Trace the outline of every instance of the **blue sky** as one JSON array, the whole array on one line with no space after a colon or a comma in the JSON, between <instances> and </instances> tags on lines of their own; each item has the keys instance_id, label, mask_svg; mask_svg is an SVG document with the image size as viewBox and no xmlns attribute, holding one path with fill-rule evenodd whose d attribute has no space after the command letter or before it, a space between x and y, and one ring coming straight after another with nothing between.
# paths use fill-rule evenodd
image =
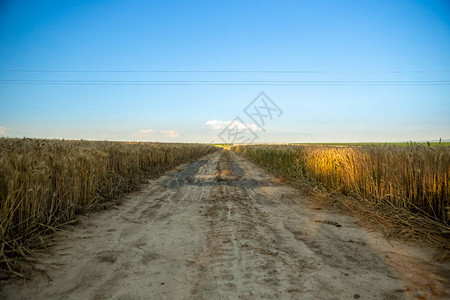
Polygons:
<instances>
[{"instance_id":1,"label":"blue sky","mask_svg":"<svg viewBox=\"0 0 450 300\"><path fill-rule=\"evenodd\" d=\"M266 122L265 131L257 130L260 142L339 142L420 140L450 138L450 5L447 1L94 1L3 1L0 5L0 136L82 139L202 142L220 141L218 135L228 123L238 116L252 128L254 122L242 111L263 90L283 111L282 115ZM199 85L135 85L137 81L201 81ZM298 73L186 72L97 72L102 71L225 71L294 71ZM247 85L248 81L263 82L309 81L307 85ZM205 81L234 81L240 85L204 85ZM93 72L37 72L33 71L97 71ZM108 81L119 81L121 84L104 85ZM445 81L439 85L430 85L436 81ZM338 81L338 85L323 84Z\"/></svg>"}]
</instances>

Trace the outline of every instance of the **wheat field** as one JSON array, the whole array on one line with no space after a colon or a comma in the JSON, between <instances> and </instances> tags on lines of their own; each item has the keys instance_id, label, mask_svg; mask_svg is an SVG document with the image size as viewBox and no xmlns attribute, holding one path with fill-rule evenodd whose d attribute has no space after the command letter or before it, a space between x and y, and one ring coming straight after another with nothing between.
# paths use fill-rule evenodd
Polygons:
<instances>
[{"instance_id":1,"label":"wheat field","mask_svg":"<svg viewBox=\"0 0 450 300\"><path fill-rule=\"evenodd\" d=\"M28 258L30 249L42 243L42 236L59 226L73 220L76 214L97 206L116 198L123 193L134 190L149 177L157 175L175 166L204 155L215 150L213 146L198 144L125 143L118 142L70 141L33 139L13 139L1 138L0 143L0 233L1 237L0 264L11 272L15 272L12 265L17 257Z\"/></svg>"},{"instance_id":2,"label":"wheat field","mask_svg":"<svg viewBox=\"0 0 450 300\"><path fill-rule=\"evenodd\" d=\"M330 192L367 199L375 203L384 203L422 215L446 224L450 221L449 206L450 187L449 183L450 173L450 147L440 146L434 146L430 147L421 145L399 146L392 145L340 146L294 145L287 146L273 145L254 145L252 146L237 146L232 149L243 154L252 161L267 168L272 172L291 181L306 181L316 186L321 186Z\"/></svg>"}]
</instances>

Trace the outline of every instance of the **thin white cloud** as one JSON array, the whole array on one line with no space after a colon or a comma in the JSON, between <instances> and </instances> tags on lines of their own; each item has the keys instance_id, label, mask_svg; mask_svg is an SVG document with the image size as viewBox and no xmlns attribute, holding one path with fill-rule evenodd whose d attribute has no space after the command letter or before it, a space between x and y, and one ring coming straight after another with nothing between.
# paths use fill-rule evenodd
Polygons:
<instances>
[{"instance_id":1,"label":"thin white cloud","mask_svg":"<svg viewBox=\"0 0 450 300\"><path fill-rule=\"evenodd\" d=\"M133 136L136 137L149 137L154 130L152 129L142 129L137 132L133 132Z\"/></svg>"},{"instance_id":2,"label":"thin white cloud","mask_svg":"<svg viewBox=\"0 0 450 300\"><path fill-rule=\"evenodd\" d=\"M249 128L250 130L255 131L261 130L256 124L250 123L243 123L236 120L232 121L225 121L217 120L213 119L215 120L210 120L206 122L206 125L210 127L211 129L216 130L222 130L228 126L232 123L233 123L233 127L237 127L239 129L245 129Z\"/></svg>"},{"instance_id":3,"label":"thin white cloud","mask_svg":"<svg viewBox=\"0 0 450 300\"><path fill-rule=\"evenodd\" d=\"M139 131L140 133L145 134L150 133L154 131L153 129L143 129Z\"/></svg>"},{"instance_id":4,"label":"thin white cloud","mask_svg":"<svg viewBox=\"0 0 450 300\"><path fill-rule=\"evenodd\" d=\"M178 132L175 130L161 130L160 133L162 133L165 137L176 138L174 137L179 137L179 132Z\"/></svg>"},{"instance_id":5,"label":"thin white cloud","mask_svg":"<svg viewBox=\"0 0 450 300\"><path fill-rule=\"evenodd\" d=\"M5 127L1 127L0 125L0 133L1 135L5 135L7 131L10 131L10 129Z\"/></svg>"},{"instance_id":6,"label":"thin white cloud","mask_svg":"<svg viewBox=\"0 0 450 300\"><path fill-rule=\"evenodd\" d=\"M206 122L206 125L210 127L211 129L215 130L219 130L225 128L229 122L222 121L218 120L210 120Z\"/></svg>"}]
</instances>

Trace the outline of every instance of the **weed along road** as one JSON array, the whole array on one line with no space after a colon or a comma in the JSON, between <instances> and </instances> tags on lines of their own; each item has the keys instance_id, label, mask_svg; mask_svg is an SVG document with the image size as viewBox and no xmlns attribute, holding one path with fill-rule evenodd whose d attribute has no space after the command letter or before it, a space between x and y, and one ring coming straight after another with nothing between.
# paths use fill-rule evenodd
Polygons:
<instances>
[{"instance_id":1,"label":"weed along road","mask_svg":"<svg viewBox=\"0 0 450 300\"><path fill-rule=\"evenodd\" d=\"M39 256L35 264L36 274L26 281L12 281L3 286L0 295L2 299L249 299L430 299L449 298L449 264L432 261L433 250L384 239L382 234L362 229L353 217L337 214L317 205L309 198L232 152L224 150L210 154L195 162L183 165L146 185L140 191L125 196L121 204L110 209L81 216L78 223L56 233L54 239L55 244Z\"/></svg>"}]
</instances>

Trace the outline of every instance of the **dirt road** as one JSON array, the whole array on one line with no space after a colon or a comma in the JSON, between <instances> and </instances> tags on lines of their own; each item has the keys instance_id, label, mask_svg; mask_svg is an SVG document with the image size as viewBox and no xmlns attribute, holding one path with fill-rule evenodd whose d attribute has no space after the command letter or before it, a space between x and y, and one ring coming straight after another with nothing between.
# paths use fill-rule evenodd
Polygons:
<instances>
[{"instance_id":1,"label":"dirt road","mask_svg":"<svg viewBox=\"0 0 450 300\"><path fill-rule=\"evenodd\" d=\"M449 298L449 265L431 262L431 249L414 247L393 241L388 242L382 235L362 229L352 217L339 215L320 208L294 189L284 185L257 167L228 151L212 153L196 162L182 166L145 186L141 191L126 196L122 204L112 209L80 217L80 223L56 234L56 245L50 249L51 253L42 255L37 266L43 273L24 283L15 282L3 287L0 298L23 299L182 299L370 299Z\"/></svg>"}]
</instances>

